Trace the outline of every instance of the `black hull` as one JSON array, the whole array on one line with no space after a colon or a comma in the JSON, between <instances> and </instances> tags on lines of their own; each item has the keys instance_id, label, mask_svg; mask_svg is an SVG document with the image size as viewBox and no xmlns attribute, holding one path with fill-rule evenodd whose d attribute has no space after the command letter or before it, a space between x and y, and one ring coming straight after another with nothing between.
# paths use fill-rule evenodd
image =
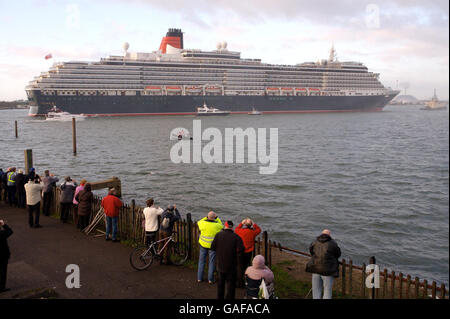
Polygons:
<instances>
[{"instance_id":1,"label":"black hull","mask_svg":"<svg viewBox=\"0 0 450 319\"><path fill-rule=\"evenodd\" d=\"M151 115L165 115L196 114L196 109L205 103L209 106L235 113L243 113L247 114L254 108L263 113L289 113L312 112L377 111L379 111L394 98L397 92L384 96L377 95L369 96L139 96L63 96L41 95L39 91L34 91L31 99L31 105L38 106L36 113L31 115L44 115L55 105L62 110L74 114L80 114L106 116Z\"/></svg>"}]
</instances>

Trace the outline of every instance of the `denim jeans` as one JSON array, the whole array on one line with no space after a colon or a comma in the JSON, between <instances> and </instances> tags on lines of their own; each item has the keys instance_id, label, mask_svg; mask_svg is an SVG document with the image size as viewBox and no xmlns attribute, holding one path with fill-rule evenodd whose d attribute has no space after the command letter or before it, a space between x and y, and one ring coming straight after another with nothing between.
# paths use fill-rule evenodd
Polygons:
<instances>
[{"instance_id":1,"label":"denim jeans","mask_svg":"<svg viewBox=\"0 0 450 319\"><path fill-rule=\"evenodd\" d=\"M214 282L215 261L216 253L216 252L210 249L205 248L200 245L198 268L197 279L199 280L203 280L203 274L206 262L206 258L208 254L209 256L208 279L208 281L213 282Z\"/></svg>"},{"instance_id":2,"label":"denim jeans","mask_svg":"<svg viewBox=\"0 0 450 319\"><path fill-rule=\"evenodd\" d=\"M112 240L116 240L117 238L118 220L118 216L114 217L110 217L106 216L106 238L108 238L111 232L111 227L112 229Z\"/></svg>"},{"instance_id":3,"label":"denim jeans","mask_svg":"<svg viewBox=\"0 0 450 319\"><path fill-rule=\"evenodd\" d=\"M332 290L334 278L333 276L324 276L317 274L313 273L312 276L312 287L313 299L332 299ZM323 293L323 298L322 297L322 291Z\"/></svg>"}]
</instances>

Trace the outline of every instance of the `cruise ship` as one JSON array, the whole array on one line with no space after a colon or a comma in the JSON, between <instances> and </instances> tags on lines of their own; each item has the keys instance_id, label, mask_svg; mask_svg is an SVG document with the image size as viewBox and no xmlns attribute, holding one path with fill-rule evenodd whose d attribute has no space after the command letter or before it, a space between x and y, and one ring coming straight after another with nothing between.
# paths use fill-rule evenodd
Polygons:
<instances>
[{"instance_id":1,"label":"cruise ship","mask_svg":"<svg viewBox=\"0 0 450 319\"><path fill-rule=\"evenodd\" d=\"M226 41L218 43L215 50L209 51L184 48L182 30L173 28L161 40L159 50L150 53L128 52L129 45L125 42L123 55L109 56L93 62L85 62L75 61L56 63L47 71L34 78L26 88L30 106L29 116L43 116L56 107L65 112L94 116L171 115L195 115L197 108L205 104L228 110L232 113L246 114L254 108L263 113L340 112L351 111L381 111L399 92L386 87L380 82L378 73L369 72L366 66L358 62L338 62L334 48L331 48L329 58L315 62L307 62L294 65L283 65L264 63L259 59L240 58L242 53L228 50Z\"/></svg>"}]
</instances>

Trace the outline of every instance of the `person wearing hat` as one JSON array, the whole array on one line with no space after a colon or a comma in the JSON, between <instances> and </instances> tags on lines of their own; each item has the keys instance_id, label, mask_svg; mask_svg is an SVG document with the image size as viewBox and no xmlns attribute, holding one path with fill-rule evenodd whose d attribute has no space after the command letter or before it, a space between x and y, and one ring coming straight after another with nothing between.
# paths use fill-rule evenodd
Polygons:
<instances>
[{"instance_id":1,"label":"person wearing hat","mask_svg":"<svg viewBox=\"0 0 450 319\"><path fill-rule=\"evenodd\" d=\"M322 299L322 291L323 293L323 299L332 299L332 290L334 278L339 277L339 261L338 259L341 255L341 251L335 240L331 239L331 233L328 229L324 229L321 234L310 246L309 250L312 256L306 266L306 272L312 273L312 285L313 299Z\"/></svg>"},{"instance_id":2,"label":"person wearing hat","mask_svg":"<svg viewBox=\"0 0 450 319\"><path fill-rule=\"evenodd\" d=\"M26 197L24 185L25 185L26 176L24 175L24 171L21 169L19 169L17 174L15 178L16 185L17 201L18 201L17 206L20 208L25 208L26 206Z\"/></svg>"},{"instance_id":3,"label":"person wearing hat","mask_svg":"<svg viewBox=\"0 0 450 319\"><path fill-rule=\"evenodd\" d=\"M233 222L228 220L225 224L225 228L215 236L210 249L216 252L218 277L217 294L217 299L235 299L235 292L238 266L244 252L244 245L241 237L234 233L233 228Z\"/></svg>"}]
</instances>

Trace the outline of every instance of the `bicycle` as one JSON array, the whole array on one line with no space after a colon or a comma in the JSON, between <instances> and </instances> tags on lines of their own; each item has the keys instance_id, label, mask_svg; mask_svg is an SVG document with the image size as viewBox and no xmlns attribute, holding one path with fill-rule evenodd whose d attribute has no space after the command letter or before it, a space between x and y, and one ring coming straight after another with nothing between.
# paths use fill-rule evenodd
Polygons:
<instances>
[{"instance_id":1,"label":"bicycle","mask_svg":"<svg viewBox=\"0 0 450 319\"><path fill-rule=\"evenodd\" d=\"M133 268L137 270L144 270L148 268L152 263L154 258L161 260L162 258L162 253L171 242L170 249L169 259L171 263L178 266L183 265L186 261L188 257L187 251L182 243L176 241L174 234L177 232L173 232L172 235L151 243L149 246L145 245L141 245L137 247L131 252L130 257L130 263ZM159 251L157 248L161 242L165 242L161 249Z\"/></svg>"}]
</instances>

